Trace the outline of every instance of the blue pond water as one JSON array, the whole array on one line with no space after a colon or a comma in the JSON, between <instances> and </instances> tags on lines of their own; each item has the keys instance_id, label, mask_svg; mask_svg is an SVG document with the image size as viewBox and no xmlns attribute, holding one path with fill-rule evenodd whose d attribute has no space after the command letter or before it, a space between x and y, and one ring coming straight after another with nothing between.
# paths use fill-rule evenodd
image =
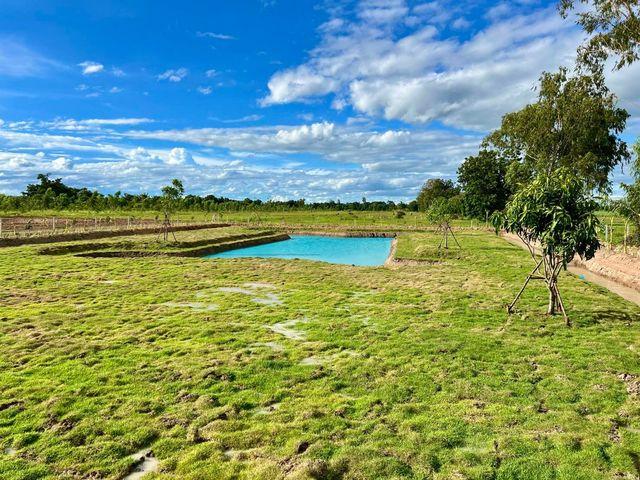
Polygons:
<instances>
[{"instance_id":1,"label":"blue pond water","mask_svg":"<svg viewBox=\"0 0 640 480\"><path fill-rule=\"evenodd\" d=\"M234 258L249 257L295 259L303 259L333 263L361 266L376 266L383 265L389 254L392 241L392 238L338 237L292 235L290 240L283 241L228 251L207 256L206 258Z\"/></svg>"}]
</instances>

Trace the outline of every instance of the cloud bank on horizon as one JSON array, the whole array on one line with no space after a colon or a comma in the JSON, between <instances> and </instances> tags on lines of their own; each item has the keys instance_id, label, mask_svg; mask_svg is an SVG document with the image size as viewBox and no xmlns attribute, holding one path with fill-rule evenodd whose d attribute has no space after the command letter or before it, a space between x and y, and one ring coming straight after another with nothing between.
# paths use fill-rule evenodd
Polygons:
<instances>
[{"instance_id":1,"label":"cloud bank on horizon","mask_svg":"<svg viewBox=\"0 0 640 480\"><path fill-rule=\"evenodd\" d=\"M317 5L282 0L266 4L256 0L250 8L222 5L214 22L205 15L208 5L193 5L179 12L164 7L148 14L142 5L106 2L98 11L69 10L10 2L0 28L0 193L18 193L40 173L48 172L76 186L86 186L104 191L155 192L172 177L182 178L189 192L235 197L331 199L412 199L423 182L432 177L454 178L457 167L467 155L474 154L484 134L499 125L501 116L535 99L534 87L541 72L571 64L584 34L569 20L562 20L553 3L531 0L504 2L377 0L321 2ZM639 133L640 64L609 75L609 84L633 116L625 136L632 141ZM47 39L30 26L36 8L51 25ZM79 14L93 21L68 33L64 26L77 24ZM120 39L105 36L115 24L123 33ZM137 26L142 15L150 33L144 37ZM76 42L72 35L86 36L87 42ZM619 171L613 181L624 178Z\"/></svg>"}]
</instances>

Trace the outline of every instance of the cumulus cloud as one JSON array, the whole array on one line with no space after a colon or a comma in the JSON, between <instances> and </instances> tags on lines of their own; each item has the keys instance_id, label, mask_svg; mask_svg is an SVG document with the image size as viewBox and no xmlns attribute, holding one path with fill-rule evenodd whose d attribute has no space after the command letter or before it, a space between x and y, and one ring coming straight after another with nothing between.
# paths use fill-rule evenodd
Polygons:
<instances>
[{"instance_id":1,"label":"cumulus cloud","mask_svg":"<svg viewBox=\"0 0 640 480\"><path fill-rule=\"evenodd\" d=\"M356 20L334 18L320 27L321 41L303 64L276 72L268 82L269 93L260 101L263 106L295 102L304 102L332 94L334 108L340 110L349 106L364 115L417 124L438 121L457 128L485 131L495 127L504 113L519 108L534 98L533 89L541 72L571 63L583 35L570 20L561 19L554 7L533 9L525 2L518 4L500 4L487 13L490 22L465 41L451 36L444 38L436 24L446 22L453 28L468 27L468 22L437 1L419 4L409 10L404 1L363 0L358 4ZM412 26L408 33L398 36L394 26L409 20ZM625 78L633 79L631 72L624 72Z\"/></svg>"},{"instance_id":2,"label":"cumulus cloud","mask_svg":"<svg viewBox=\"0 0 640 480\"><path fill-rule=\"evenodd\" d=\"M394 169L394 165L405 165L408 160L418 171L427 172L435 169L452 170L465 156L475 152L482 136L473 134L458 134L441 130L425 130L421 131L395 130L380 131L339 126L329 122L320 122L307 125L270 127L234 128L212 128L173 130L142 130L123 132L124 136L137 140L177 142L207 147L225 148L233 154L249 155L268 154L317 154L331 162L350 163L361 165L382 162Z\"/></svg>"},{"instance_id":3,"label":"cumulus cloud","mask_svg":"<svg viewBox=\"0 0 640 480\"><path fill-rule=\"evenodd\" d=\"M195 165L192 155L184 148L177 147L170 150L169 154L166 159L166 163L170 165Z\"/></svg>"},{"instance_id":4,"label":"cumulus cloud","mask_svg":"<svg viewBox=\"0 0 640 480\"><path fill-rule=\"evenodd\" d=\"M199 86L197 89L198 92L204 95L209 95L211 94L213 90L212 87L208 86Z\"/></svg>"},{"instance_id":5,"label":"cumulus cloud","mask_svg":"<svg viewBox=\"0 0 640 480\"><path fill-rule=\"evenodd\" d=\"M51 169L55 171L64 171L68 170L72 168L72 162L69 158L63 157L58 157L51 162Z\"/></svg>"},{"instance_id":6,"label":"cumulus cloud","mask_svg":"<svg viewBox=\"0 0 640 480\"><path fill-rule=\"evenodd\" d=\"M157 80L167 80L171 82L179 82L183 80L188 74L188 70L183 67L176 69L170 69L157 76Z\"/></svg>"},{"instance_id":7,"label":"cumulus cloud","mask_svg":"<svg viewBox=\"0 0 640 480\"><path fill-rule=\"evenodd\" d=\"M98 73L104 71L104 65L93 61L85 61L77 65L82 67L82 71L83 75L90 75Z\"/></svg>"}]
</instances>

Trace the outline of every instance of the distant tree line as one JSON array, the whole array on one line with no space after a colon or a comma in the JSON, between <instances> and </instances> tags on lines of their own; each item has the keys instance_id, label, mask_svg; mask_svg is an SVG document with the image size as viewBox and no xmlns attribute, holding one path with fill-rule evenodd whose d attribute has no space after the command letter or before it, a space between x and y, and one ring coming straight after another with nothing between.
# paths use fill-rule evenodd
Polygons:
<instances>
[{"instance_id":1,"label":"distant tree line","mask_svg":"<svg viewBox=\"0 0 640 480\"><path fill-rule=\"evenodd\" d=\"M118 191L112 194L105 194L85 188L75 188L67 185L59 178L53 179L47 174L38 174L36 183L29 184L20 196L0 195L0 211L69 210L108 211L121 210L156 211L161 212L166 210L166 195L130 194ZM417 202L369 201L365 198L358 202L329 201L325 202L308 202L304 199L281 201L253 199L246 198L241 200L212 195L185 195L173 200L172 209L176 211L213 212L254 211L321 210L350 211L394 211L401 210L418 211Z\"/></svg>"}]
</instances>

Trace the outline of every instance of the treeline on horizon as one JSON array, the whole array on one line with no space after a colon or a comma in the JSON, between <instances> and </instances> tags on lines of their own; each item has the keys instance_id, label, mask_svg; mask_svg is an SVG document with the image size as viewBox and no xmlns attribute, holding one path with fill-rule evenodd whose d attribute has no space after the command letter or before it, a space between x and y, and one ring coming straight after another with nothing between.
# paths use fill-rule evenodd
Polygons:
<instances>
[{"instance_id":1,"label":"treeline on horizon","mask_svg":"<svg viewBox=\"0 0 640 480\"><path fill-rule=\"evenodd\" d=\"M116 192L112 194L106 194L86 188L75 188L64 184L60 178L53 179L47 174L38 174L37 183L29 184L21 195L0 195L0 211L17 211L24 212L46 210L110 211L114 210L131 211L162 211L166 208L163 195L135 194ZM201 196L189 194L174 200L174 209L180 211L217 212L248 211L256 210L267 211L305 210L366 211L418 211L418 202L368 201L364 198L360 201L344 202L338 201L316 202L308 202L304 199L280 201L273 200L265 201L247 198L240 200L212 195Z\"/></svg>"}]
</instances>

